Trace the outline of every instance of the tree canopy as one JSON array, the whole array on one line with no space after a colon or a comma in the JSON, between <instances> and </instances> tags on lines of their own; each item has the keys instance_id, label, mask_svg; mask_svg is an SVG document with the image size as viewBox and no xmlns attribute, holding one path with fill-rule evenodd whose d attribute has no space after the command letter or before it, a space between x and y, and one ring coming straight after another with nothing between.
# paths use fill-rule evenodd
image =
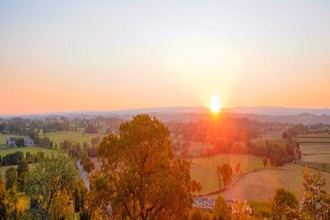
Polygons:
<instances>
[{"instance_id":1,"label":"tree canopy","mask_svg":"<svg viewBox=\"0 0 330 220\"><path fill-rule=\"evenodd\" d=\"M174 158L168 129L159 121L155 118L143 114L135 116L132 121L120 125L120 137L111 134L101 140L98 150L98 159L102 162L101 170L92 175L91 180L91 189L89 197L89 206L93 213L94 217L98 214L102 216L107 209L113 218L146 219L181 219L189 215L189 209L192 204L192 197L190 191L190 184L189 163L178 159Z\"/></svg>"},{"instance_id":2,"label":"tree canopy","mask_svg":"<svg viewBox=\"0 0 330 220\"><path fill-rule=\"evenodd\" d=\"M74 162L64 154L57 153L40 160L39 164L36 165L32 171L25 188L25 192L35 206L37 214L43 218L41 219L51 219L55 217L65 217L69 212L68 207L72 210L72 203L70 208L70 192L73 192L73 189L77 172L76 166ZM61 216L59 212L64 213Z\"/></svg>"},{"instance_id":3,"label":"tree canopy","mask_svg":"<svg viewBox=\"0 0 330 220\"><path fill-rule=\"evenodd\" d=\"M217 173L219 181L219 187L221 188L223 182L225 188L228 184L230 184L232 180L232 176L233 172L231 166L228 164L224 164L221 166L217 166Z\"/></svg>"},{"instance_id":4,"label":"tree canopy","mask_svg":"<svg viewBox=\"0 0 330 220\"><path fill-rule=\"evenodd\" d=\"M303 175L304 181L303 183L304 187L304 196L301 203L302 204L300 208L302 216L312 219L325 219L329 218L328 213L330 206L329 207L328 195L323 188L326 183L325 179L321 175L320 171L314 174L311 174L307 166Z\"/></svg>"},{"instance_id":5,"label":"tree canopy","mask_svg":"<svg viewBox=\"0 0 330 220\"><path fill-rule=\"evenodd\" d=\"M283 216L284 217L289 217L290 219L294 218L298 218L297 213L298 202L295 196L292 192L288 191L283 188L278 188L280 189L277 189L271 203L271 215L272 219L277 219L281 220Z\"/></svg>"},{"instance_id":6,"label":"tree canopy","mask_svg":"<svg viewBox=\"0 0 330 220\"><path fill-rule=\"evenodd\" d=\"M215 203L213 207L213 215L214 219L225 220L230 219L230 215L228 207L224 198L220 195L215 199Z\"/></svg>"}]
</instances>

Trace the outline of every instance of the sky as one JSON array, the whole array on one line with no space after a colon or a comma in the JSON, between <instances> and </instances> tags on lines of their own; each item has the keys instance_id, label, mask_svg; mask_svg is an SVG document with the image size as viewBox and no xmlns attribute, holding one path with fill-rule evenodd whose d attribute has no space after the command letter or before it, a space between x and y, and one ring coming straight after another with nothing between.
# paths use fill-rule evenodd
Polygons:
<instances>
[{"instance_id":1,"label":"sky","mask_svg":"<svg viewBox=\"0 0 330 220\"><path fill-rule=\"evenodd\" d=\"M48 113L67 111L111 110L173 106L208 106L212 94L218 95L223 106L275 106L313 108L330 108L330 1L281 0L249 1L84 1L10 1L0 0L0 115Z\"/></svg>"}]
</instances>

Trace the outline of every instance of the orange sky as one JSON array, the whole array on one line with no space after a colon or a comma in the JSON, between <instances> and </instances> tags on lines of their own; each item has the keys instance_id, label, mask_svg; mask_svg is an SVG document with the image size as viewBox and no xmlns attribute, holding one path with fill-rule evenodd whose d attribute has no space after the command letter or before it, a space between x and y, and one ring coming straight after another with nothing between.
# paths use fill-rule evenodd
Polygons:
<instances>
[{"instance_id":1,"label":"orange sky","mask_svg":"<svg viewBox=\"0 0 330 220\"><path fill-rule=\"evenodd\" d=\"M330 3L321 1L313 2L284 2L272 1L259 3L233 2L228 3L210 1L153 3L149 2L131 3L94 3L82 1L78 6L70 2L64 7L60 5L32 2L32 4L7 2L0 4L0 80L1 84L0 97L0 115L43 113L66 111L95 110L107 110L172 106L195 106L208 105L211 96L216 93L224 106L275 106L317 108L330 108L330 41L330 27L326 21L330 21Z\"/></svg>"}]
</instances>

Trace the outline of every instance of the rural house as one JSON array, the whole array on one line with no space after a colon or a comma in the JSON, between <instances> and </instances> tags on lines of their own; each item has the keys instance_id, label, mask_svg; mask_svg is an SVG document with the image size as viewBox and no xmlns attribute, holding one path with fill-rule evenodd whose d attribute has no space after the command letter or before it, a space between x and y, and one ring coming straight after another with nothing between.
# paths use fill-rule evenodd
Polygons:
<instances>
[{"instance_id":1,"label":"rural house","mask_svg":"<svg viewBox=\"0 0 330 220\"><path fill-rule=\"evenodd\" d=\"M30 146L34 144L34 141L30 138L24 138L24 146Z\"/></svg>"},{"instance_id":2,"label":"rural house","mask_svg":"<svg viewBox=\"0 0 330 220\"><path fill-rule=\"evenodd\" d=\"M16 142L16 138L14 137L10 137L6 142L7 145L14 148L17 147Z\"/></svg>"}]
</instances>

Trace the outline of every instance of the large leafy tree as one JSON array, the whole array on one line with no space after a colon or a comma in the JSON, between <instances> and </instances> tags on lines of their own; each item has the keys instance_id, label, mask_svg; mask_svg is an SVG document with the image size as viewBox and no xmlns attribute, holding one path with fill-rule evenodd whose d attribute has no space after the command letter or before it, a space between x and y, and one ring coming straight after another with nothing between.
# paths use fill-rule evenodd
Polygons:
<instances>
[{"instance_id":1,"label":"large leafy tree","mask_svg":"<svg viewBox=\"0 0 330 220\"><path fill-rule=\"evenodd\" d=\"M14 220L19 219L18 214L18 206L17 208L18 200L18 196L16 191L16 187L15 185L9 189L8 192L7 197L8 201L7 206L7 219L10 219Z\"/></svg>"},{"instance_id":2,"label":"large leafy tree","mask_svg":"<svg viewBox=\"0 0 330 220\"><path fill-rule=\"evenodd\" d=\"M7 214L7 205L6 207L7 201L7 193L5 187L5 185L1 178L1 171L0 174L0 220L6 219L5 218Z\"/></svg>"},{"instance_id":3,"label":"large leafy tree","mask_svg":"<svg viewBox=\"0 0 330 220\"><path fill-rule=\"evenodd\" d=\"M328 219L328 212L330 208L328 199L328 195L323 188L326 183L325 178L322 177L319 171L314 174L310 174L309 168L307 166L303 175L304 181L303 185L304 187L304 195L302 199L300 208L302 216L311 219Z\"/></svg>"},{"instance_id":4,"label":"large leafy tree","mask_svg":"<svg viewBox=\"0 0 330 220\"><path fill-rule=\"evenodd\" d=\"M5 173L6 182L5 187L6 185L6 190L7 190L13 187L14 186L16 186L17 182L17 172L15 167L11 167L7 169Z\"/></svg>"},{"instance_id":5,"label":"large leafy tree","mask_svg":"<svg viewBox=\"0 0 330 220\"><path fill-rule=\"evenodd\" d=\"M219 220L225 220L230 219L230 216L229 209L225 200L220 194L215 200L215 203L213 207L213 215L214 219Z\"/></svg>"},{"instance_id":6,"label":"large leafy tree","mask_svg":"<svg viewBox=\"0 0 330 220\"><path fill-rule=\"evenodd\" d=\"M30 197L31 202L34 204L37 214L43 219L50 219L58 214L58 213L53 210L66 210L62 206L70 206L72 210L72 205L68 199L68 193L70 195L73 190L74 185L77 172L76 166L74 162L64 154L57 153L40 160L39 164L35 166L31 173L30 177L27 182L25 189L26 195ZM61 207L56 207L61 203ZM65 218L67 216L61 216L61 218Z\"/></svg>"},{"instance_id":7,"label":"large leafy tree","mask_svg":"<svg viewBox=\"0 0 330 220\"><path fill-rule=\"evenodd\" d=\"M17 170L18 180L19 191L22 191L27 180L29 173L29 167L27 159L22 159L18 164Z\"/></svg>"},{"instance_id":8,"label":"large leafy tree","mask_svg":"<svg viewBox=\"0 0 330 220\"><path fill-rule=\"evenodd\" d=\"M231 206L231 220L247 220L251 219L251 216L252 212L251 208L247 203L246 201L242 202L238 202L236 199L233 204Z\"/></svg>"},{"instance_id":9,"label":"large leafy tree","mask_svg":"<svg viewBox=\"0 0 330 220\"><path fill-rule=\"evenodd\" d=\"M219 186L221 190L222 182L225 188L226 187L230 184L232 180L232 176L233 172L231 166L228 164L224 164L221 166L217 166L217 173L219 181Z\"/></svg>"},{"instance_id":10,"label":"large leafy tree","mask_svg":"<svg viewBox=\"0 0 330 220\"><path fill-rule=\"evenodd\" d=\"M114 218L143 219L181 219L188 216L189 209L192 203L192 197L189 189L190 185L189 163L174 158L168 129L158 120L147 115L137 115L129 122L120 125L120 136L110 135L102 139L99 145L98 152L98 159L102 162L101 170L92 175L91 180L91 189L89 197L89 206L93 212L94 218L97 214L101 215L107 212Z\"/></svg>"},{"instance_id":11,"label":"large leafy tree","mask_svg":"<svg viewBox=\"0 0 330 220\"><path fill-rule=\"evenodd\" d=\"M281 220L284 216L290 219L297 218L297 214L298 202L295 196L292 192L288 191L283 188L278 188L280 189L277 189L271 203L271 215L272 219L276 220L277 219Z\"/></svg>"}]
</instances>

